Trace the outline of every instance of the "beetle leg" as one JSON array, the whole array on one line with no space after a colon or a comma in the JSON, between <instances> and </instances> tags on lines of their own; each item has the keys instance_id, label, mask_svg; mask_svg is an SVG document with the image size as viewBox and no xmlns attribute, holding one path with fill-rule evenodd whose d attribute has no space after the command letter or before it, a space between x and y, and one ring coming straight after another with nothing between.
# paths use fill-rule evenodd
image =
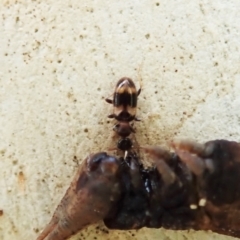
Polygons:
<instances>
[{"instance_id":1,"label":"beetle leg","mask_svg":"<svg viewBox=\"0 0 240 240\"><path fill-rule=\"evenodd\" d=\"M117 116L115 114L112 114L108 115L108 118L115 118Z\"/></svg>"},{"instance_id":2,"label":"beetle leg","mask_svg":"<svg viewBox=\"0 0 240 240\"><path fill-rule=\"evenodd\" d=\"M113 100L108 98L106 98L105 101L110 104L113 104Z\"/></svg>"},{"instance_id":3,"label":"beetle leg","mask_svg":"<svg viewBox=\"0 0 240 240\"><path fill-rule=\"evenodd\" d=\"M113 99L110 99L108 96L106 99L105 97L105 101L110 104L113 104ZM112 97L113 97L113 94L109 95Z\"/></svg>"},{"instance_id":4,"label":"beetle leg","mask_svg":"<svg viewBox=\"0 0 240 240\"><path fill-rule=\"evenodd\" d=\"M140 87L137 92L137 96L139 96L141 92L141 87Z\"/></svg>"}]
</instances>

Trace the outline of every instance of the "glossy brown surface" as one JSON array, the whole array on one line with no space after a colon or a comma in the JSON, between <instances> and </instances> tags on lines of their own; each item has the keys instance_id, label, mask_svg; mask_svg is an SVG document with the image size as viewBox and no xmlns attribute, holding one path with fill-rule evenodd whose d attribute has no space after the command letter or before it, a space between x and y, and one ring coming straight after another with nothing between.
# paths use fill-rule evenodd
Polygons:
<instances>
[{"instance_id":1,"label":"glossy brown surface","mask_svg":"<svg viewBox=\"0 0 240 240\"><path fill-rule=\"evenodd\" d=\"M123 77L125 78L120 79L116 85L116 87L113 98L113 102L115 118L119 121L130 121L134 120L136 114L137 100L138 95L137 92L134 82L129 78Z\"/></svg>"},{"instance_id":2,"label":"glossy brown surface","mask_svg":"<svg viewBox=\"0 0 240 240\"><path fill-rule=\"evenodd\" d=\"M99 153L87 157L76 174L68 190L55 211L51 220L37 239L38 240L63 240L67 239L74 234L88 225L103 219L108 213L113 202L114 202L119 198L120 192L118 181L119 162L116 158L108 156L106 153Z\"/></svg>"},{"instance_id":3,"label":"glossy brown surface","mask_svg":"<svg viewBox=\"0 0 240 240\"><path fill-rule=\"evenodd\" d=\"M201 144L191 141L172 141L173 153L156 146L141 147L149 154L149 158L153 163L153 167L145 169L135 151L129 151L126 158L117 159L104 153L98 153L87 158L75 176L71 185L54 214L52 219L37 240L64 240L82 229L86 226L102 220L109 229L117 229L121 230L138 229L143 227L154 228L164 228L174 230L210 230L214 232L240 238L240 184L240 147L238 143L225 140L216 140Z\"/></svg>"},{"instance_id":4,"label":"glossy brown surface","mask_svg":"<svg viewBox=\"0 0 240 240\"><path fill-rule=\"evenodd\" d=\"M137 229L143 227L158 228L163 227L167 229L178 230L185 230L189 229L200 230L211 230L218 233L240 238L240 187L238 183L240 182L240 144L224 140L216 140L201 144L191 141L172 142L175 153L171 153L158 147L148 147L144 150L149 153L151 158L154 162L155 168L144 169L138 162L138 158L131 152L125 161L129 161L125 166L122 175L122 198L118 203L117 207L104 221L107 227L115 229Z\"/></svg>"},{"instance_id":5,"label":"glossy brown surface","mask_svg":"<svg viewBox=\"0 0 240 240\"><path fill-rule=\"evenodd\" d=\"M185 157L191 161L195 161L198 155L204 164L204 171L197 178L197 183L199 199L206 199L206 204L202 208L205 219L203 226L199 223L196 227L200 229L208 229L213 231L219 233L240 238L240 160L240 145L236 142L224 140L218 140L214 141L210 141L203 145L205 150L200 151L196 156L195 153L190 151ZM177 150L177 151L181 151L181 144ZM191 144L189 146L191 149Z\"/></svg>"}]
</instances>

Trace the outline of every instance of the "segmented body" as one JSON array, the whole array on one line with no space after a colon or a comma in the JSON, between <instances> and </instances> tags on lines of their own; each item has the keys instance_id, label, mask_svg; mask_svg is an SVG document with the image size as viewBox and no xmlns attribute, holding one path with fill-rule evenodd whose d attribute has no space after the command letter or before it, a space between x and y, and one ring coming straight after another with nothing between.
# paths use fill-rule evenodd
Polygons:
<instances>
[{"instance_id":1,"label":"segmented body","mask_svg":"<svg viewBox=\"0 0 240 240\"><path fill-rule=\"evenodd\" d=\"M130 134L134 132L134 130L131 124L129 123L134 120L138 120L136 117L138 95L139 95L141 91L141 87L137 92L134 82L129 78L125 77L123 78L122 78L117 82L115 90L113 95L113 99L106 99L107 102L113 104L113 113L108 116L109 118L113 118L117 120L118 121L115 125L113 129L121 138L125 138L129 137Z\"/></svg>"},{"instance_id":2,"label":"segmented body","mask_svg":"<svg viewBox=\"0 0 240 240\"><path fill-rule=\"evenodd\" d=\"M104 155L104 161L96 161L95 167L90 168L86 163L77 173L72 184L55 213L49 225L38 240L64 240L77 231L82 229L87 225L102 220L109 229L138 229L143 227L156 228L163 227L167 229L180 230L192 229L199 230L211 230L218 233L240 238L240 183L240 144L225 140L216 140L201 144L190 141L176 141L172 143L175 152L169 152L157 147L145 147L144 150L149 153L149 158L153 163L154 167L146 169L139 163L139 158L134 152L130 151L126 159ZM78 196L77 185L82 192L87 191L91 197ZM93 214L92 206L102 209L98 215ZM54 237L57 230L61 233L62 238ZM110 158L110 167L104 167ZM94 191L92 186L97 187L99 191ZM84 180L87 172L88 179ZM88 216L87 222L83 221ZM77 206L82 206L79 210Z\"/></svg>"}]
</instances>

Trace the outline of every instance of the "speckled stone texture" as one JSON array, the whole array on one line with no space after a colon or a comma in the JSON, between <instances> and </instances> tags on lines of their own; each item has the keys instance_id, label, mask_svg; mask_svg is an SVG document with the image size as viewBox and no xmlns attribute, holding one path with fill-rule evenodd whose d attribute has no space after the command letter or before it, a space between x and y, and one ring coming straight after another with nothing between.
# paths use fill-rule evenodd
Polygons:
<instances>
[{"instance_id":1,"label":"speckled stone texture","mask_svg":"<svg viewBox=\"0 0 240 240\"><path fill-rule=\"evenodd\" d=\"M219 138L238 141L240 134L240 45L240 1L236 0L220 1L183 0L143 1L99 1L93 0L39 1L7 0L0 3L0 135L0 240L33 240L49 221L56 207L69 185L79 163L90 153L106 149L106 140L110 135L113 122L106 117L112 110L111 106L104 102L104 98L110 96L118 79L124 76L132 77L139 86L139 75L142 79L143 89L139 99L138 116L143 120L136 124L139 144L164 144L169 140L175 138L192 138L202 142ZM142 229L138 231L109 231L100 223L81 232L71 239L105 240L110 239L132 240L216 239L220 240L233 238L205 232L183 231L168 231L161 229Z\"/></svg>"}]
</instances>

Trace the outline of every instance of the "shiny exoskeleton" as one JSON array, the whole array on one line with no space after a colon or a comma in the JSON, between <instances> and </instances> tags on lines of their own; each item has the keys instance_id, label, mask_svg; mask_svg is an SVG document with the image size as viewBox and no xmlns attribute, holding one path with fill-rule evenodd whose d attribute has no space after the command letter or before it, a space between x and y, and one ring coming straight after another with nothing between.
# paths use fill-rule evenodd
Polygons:
<instances>
[{"instance_id":1,"label":"shiny exoskeleton","mask_svg":"<svg viewBox=\"0 0 240 240\"><path fill-rule=\"evenodd\" d=\"M108 228L125 230L130 229L138 229L142 227L157 228L163 227L167 229L180 230L192 229L197 230L210 230L218 233L240 238L240 184L240 144L236 142L232 142L225 140L216 140L201 144L191 141L173 141L172 146L175 150L174 154L159 147L148 147L142 148L149 154L154 163L155 168L145 169L139 164L137 156L129 154L127 160L129 163L122 167L121 179L122 183L122 196L108 216L103 220Z\"/></svg>"},{"instance_id":2,"label":"shiny exoskeleton","mask_svg":"<svg viewBox=\"0 0 240 240\"><path fill-rule=\"evenodd\" d=\"M133 144L131 139L127 138L123 138L119 140L117 144L117 148L125 152L126 151L128 151L132 148Z\"/></svg>"},{"instance_id":3,"label":"shiny exoskeleton","mask_svg":"<svg viewBox=\"0 0 240 240\"><path fill-rule=\"evenodd\" d=\"M91 155L85 159L75 175L68 190L55 211L51 220L36 240L65 240L90 224L95 223L105 218L109 213L112 206L121 196L121 190L119 180L120 160L103 152Z\"/></svg>"},{"instance_id":4,"label":"shiny exoskeleton","mask_svg":"<svg viewBox=\"0 0 240 240\"><path fill-rule=\"evenodd\" d=\"M111 118L115 118L118 122L114 127L113 129L118 133L118 135L124 138L128 137L134 130L130 123L131 121L136 120L140 120L136 117L137 105L137 99L141 91L141 88L137 91L134 83L130 78L124 77L117 82L115 90L113 97L113 99L106 99L106 101L114 106L114 112L107 117Z\"/></svg>"},{"instance_id":5,"label":"shiny exoskeleton","mask_svg":"<svg viewBox=\"0 0 240 240\"><path fill-rule=\"evenodd\" d=\"M125 159L110 156L105 153L98 153L87 158L79 169L72 182L70 187L55 212L50 222L37 240L64 240L90 224L102 220L108 228L124 230L131 229L138 229L143 227L156 228L163 227L167 229L180 230L192 229L197 230L210 230L218 233L240 238L240 183L240 143L223 140L215 140L202 144L192 141L173 141L171 145L175 152L170 152L159 147L151 146L141 147L150 156L149 160L153 162L153 167L145 169L139 162L139 157L131 150Z\"/></svg>"}]
</instances>

